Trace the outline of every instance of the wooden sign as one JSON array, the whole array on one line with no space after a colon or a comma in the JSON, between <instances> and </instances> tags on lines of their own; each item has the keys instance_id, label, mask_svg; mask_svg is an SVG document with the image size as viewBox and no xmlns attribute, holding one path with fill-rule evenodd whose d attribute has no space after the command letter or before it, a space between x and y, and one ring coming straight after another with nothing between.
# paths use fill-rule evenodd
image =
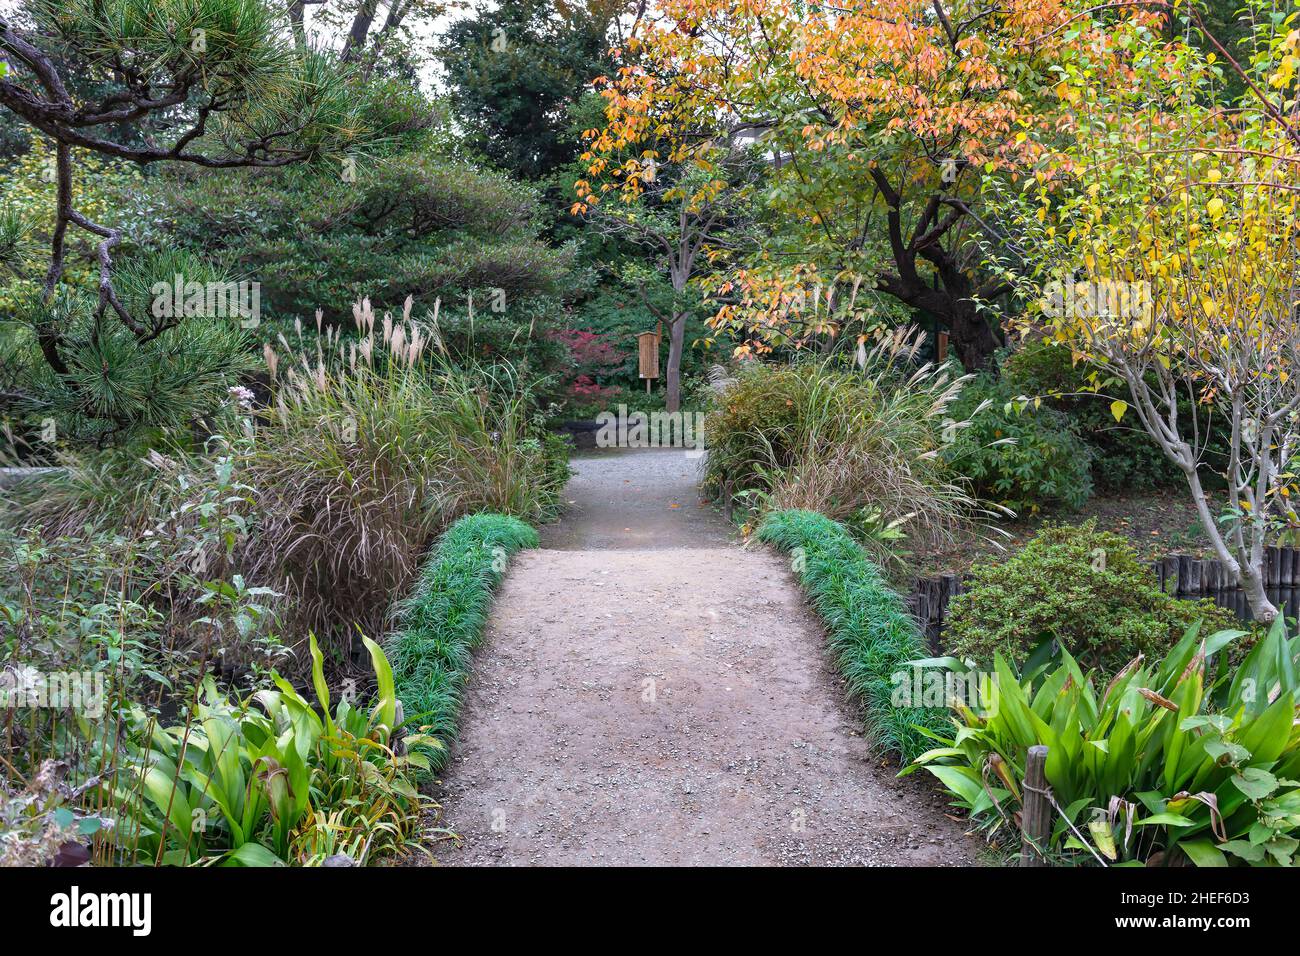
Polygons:
<instances>
[{"instance_id":1,"label":"wooden sign","mask_svg":"<svg viewBox=\"0 0 1300 956\"><path fill-rule=\"evenodd\" d=\"M638 334L639 364L639 374L642 379L657 379L659 375L659 335L655 332L649 331Z\"/></svg>"}]
</instances>

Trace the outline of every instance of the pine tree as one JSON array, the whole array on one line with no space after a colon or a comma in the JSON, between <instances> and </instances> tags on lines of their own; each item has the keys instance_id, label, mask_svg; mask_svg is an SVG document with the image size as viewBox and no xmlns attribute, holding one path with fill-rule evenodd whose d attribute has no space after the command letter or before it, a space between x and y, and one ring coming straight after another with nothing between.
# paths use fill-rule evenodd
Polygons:
<instances>
[{"instance_id":1,"label":"pine tree","mask_svg":"<svg viewBox=\"0 0 1300 956\"><path fill-rule=\"evenodd\" d=\"M53 143L51 175L57 183L56 210L40 294L14 317L26 328L30 352L9 357L9 382L0 382L0 395L24 410L56 416L73 434L103 441L140 427L176 424L210 406L245 364L246 344L238 323L194 309L158 309L150 291L181 276L183 283L229 282L192 257L161 254L134 263L128 274L113 262L124 239L120 228L91 218L78 208L75 184L82 150L134 164L184 163L207 168L278 167L301 163L349 164L382 134L381 103L350 64L296 42L284 5L256 0L25 0L17 15L0 14L0 105ZM98 278L94 291L79 290L65 281L67 237L75 229L93 236ZM30 262L31 232L11 217L0 217L0 266L21 269ZM99 84L68 83L63 63Z\"/></svg>"}]
</instances>

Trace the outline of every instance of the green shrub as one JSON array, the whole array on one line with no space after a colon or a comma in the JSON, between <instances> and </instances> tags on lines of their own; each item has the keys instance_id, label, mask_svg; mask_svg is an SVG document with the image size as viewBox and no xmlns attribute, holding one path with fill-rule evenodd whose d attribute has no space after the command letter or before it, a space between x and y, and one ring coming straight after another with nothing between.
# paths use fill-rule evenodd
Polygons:
<instances>
[{"instance_id":1,"label":"green shrub","mask_svg":"<svg viewBox=\"0 0 1300 956\"><path fill-rule=\"evenodd\" d=\"M506 313L514 325L527 328L536 299L561 299L582 283L575 270L573 247L553 247L539 238L543 213L535 188L446 155L437 144L419 144L390 156L361 159L354 183L310 167L228 171L216 176L203 169L169 168L126 201L145 245L196 250L199 255L226 262L239 273L260 281L264 319L290 319L324 309L326 320L348 320L348 303L367 296L391 309L410 296L426 310L440 297L445 311L465 312L470 294L475 292L475 314L492 316L489 289L504 290Z\"/></svg>"},{"instance_id":2,"label":"green shrub","mask_svg":"<svg viewBox=\"0 0 1300 956\"><path fill-rule=\"evenodd\" d=\"M1091 478L1097 489L1106 493L1170 485L1182 481L1182 475L1134 419L1117 423L1110 410L1114 395L1090 394L1089 376L1098 372L1086 363L1073 364L1070 349L1032 341L1009 355L1001 364L1001 374L1007 390L1011 395L1041 398L1046 406L1065 415L1072 429L1091 449ZM1118 389L1106 389L1111 393L1126 393L1122 383Z\"/></svg>"},{"instance_id":3,"label":"green shrub","mask_svg":"<svg viewBox=\"0 0 1300 956\"><path fill-rule=\"evenodd\" d=\"M847 410L868 397L851 376L810 364L787 366L766 365L754 362L744 365L720 397L716 407L706 421L706 442L709 449L704 482L706 488L717 492L725 479L738 490L762 485L767 478L763 470L767 464L786 469L794 463L794 438L808 412L819 377L828 381L827 400L836 402L827 418L829 426L847 421Z\"/></svg>"},{"instance_id":4,"label":"green shrub","mask_svg":"<svg viewBox=\"0 0 1300 956\"><path fill-rule=\"evenodd\" d=\"M769 513L757 536L792 555L794 568L813 605L826 624L832 650L851 695L862 699L868 737L875 747L897 754L906 763L926 749L926 736L918 727L931 732L949 726L943 709L896 706L893 699L898 677L909 661L925 656L925 645L911 614L843 526L820 514L796 510Z\"/></svg>"},{"instance_id":5,"label":"green shrub","mask_svg":"<svg viewBox=\"0 0 1300 956\"><path fill-rule=\"evenodd\" d=\"M537 532L517 519L495 514L478 514L463 517L450 527L422 571L412 595L400 604L397 612L402 628L388 638L387 645L394 669L398 698L403 702L407 721L445 744L428 754L433 770L441 769L449 754L448 747L455 739L462 691L469 674L472 650L481 641L494 589L504 575L509 557L522 548L537 547Z\"/></svg>"},{"instance_id":6,"label":"green shrub","mask_svg":"<svg viewBox=\"0 0 1300 956\"><path fill-rule=\"evenodd\" d=\"M1047 745L1046 776L1058 813L1045 854L1064 861L1215 866L1232 864L1291 865L1300 846L1300 691L1296 677L1300 638L1287 638L1282 621L1234 667L1225 666L1228 649L1243 631L1214 632L1194 626L1165 654L1126 668L1098 690L1092 671L1085 675L1071 655L1019 675L998 655L995 676L978 708L953 707L959 733L940 736L941 744L918 760L993 837L1005 828L1014 840L1023 798L1026 754L1030 746Z\"/></svg>"},{"instance_id":7,"label":"green shrub","mask_svg":"<svg viewBox=\"0 0 1300 956\"><path fill-rule=\"evenodd\" d=\"M1080 525L1047 525L1017 553L1000 563L980 563L972 568L973 582L950 604L944 642L954 655L987 663L998 653L1018 664L1046 638L1053 639L1087 666L1116 671L1139 653L1151 658L1159 656L1197 619L1205 619L1207 628L1218 629L1237 625L1231 613L1207 600L1195 602L1175 599L1159 588L1152 570L1141 562L1125 538L1096 528L1095 519Z\"/></svg>"},{"instance_id":8,"label":"green shrub","mask_svg":"<svg viewBox=\"0 0 1300 956\"><path fill-rule=\"evenodd\" d=\"M945 459L953 469L970 480L979 496L1019 513L1037 513L1040 509L1060 506L1076 510L1084 504L1093 490L1089 471L1090 451L1075 435L1066 416L1050 408L1015 403L1018 393L985 373L965 389L953 409L953 417L971 420L970 426L957 432L955 440L946 448Z\"/></svg>"}]
</instances>

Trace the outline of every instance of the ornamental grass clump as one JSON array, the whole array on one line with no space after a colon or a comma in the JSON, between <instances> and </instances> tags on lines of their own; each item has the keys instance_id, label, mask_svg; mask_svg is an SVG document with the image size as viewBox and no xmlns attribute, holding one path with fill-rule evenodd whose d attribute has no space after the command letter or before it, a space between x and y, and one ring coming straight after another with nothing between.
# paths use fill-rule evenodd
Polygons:
<instances>
[{"instance_id":1,"label":"ornamental grass clump","mask_svg":"<svg viewBox=\"0 0 1300 956\"><path fill-rule=\"evenodd\" d=\"M390 600L407 592L432 537L459 516L483 509L535 519L554 513L567 472L562 456L542 434L529 388L509 365L458 367L440 360L436 327L410 321L408 309L398 320L387 314L379 321L366 301L354 313L361 338L345 344L337 332L326 332L292 361L280 361L278 351L269 350L276 383L273 406L241 464L244 481L254 489L259 520L242 558L247 576L274 582L288 597L298 632L315 631L336 654L347 651L357 630L381 630Z\"/></svg>"},{"instance_id":2,"label":"ornamental grass clump","mask_svg":"<svg viewBox=\"0 0 1300 956\"><path fill-rule=\"evenodd\" d=\"M811 510L851 526L879 560L889 560L892 545L907 534L918 546L949 541L954 531L981 513L962 479L951 476L940 453L970 423L954 420L948 412L969 378L917 359L924 334L903 329L881 334L871 349L861 348L853 365L808 361L788 366L749 363L725 386L705 424L709 454L704 485L717 494L726 486L752 504L759 520L769 511Z\"/></svg>"}]
</instances>

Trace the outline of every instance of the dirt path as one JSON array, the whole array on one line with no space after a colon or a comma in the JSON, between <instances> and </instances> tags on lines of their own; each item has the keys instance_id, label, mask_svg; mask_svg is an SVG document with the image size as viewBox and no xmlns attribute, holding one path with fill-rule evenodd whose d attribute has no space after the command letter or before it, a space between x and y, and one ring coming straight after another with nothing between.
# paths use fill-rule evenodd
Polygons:
<instances>
[{"instance_id":1,"label":"dirt path","mask_svg":"<svg viewBox=\"0 0 1300 956\"><path fill-rule=\"evenodd\" d=\"M695 461L681 452L637 451L579 458L569 488L570 516L545 534L542 549L519 554L499 592L483 646L478 651L462 719L462 739L439 794L445 825L459 834L462 842L437 846L438 861L448 865L537 864L965 864L973 862L977 843L942 814L942 799L921 779L895 780L892 770L867 761L856 718L827 662L822 635L783 559L770 551L737 548L724 521L697 499Z\"/></svg>"}]
</instances>

